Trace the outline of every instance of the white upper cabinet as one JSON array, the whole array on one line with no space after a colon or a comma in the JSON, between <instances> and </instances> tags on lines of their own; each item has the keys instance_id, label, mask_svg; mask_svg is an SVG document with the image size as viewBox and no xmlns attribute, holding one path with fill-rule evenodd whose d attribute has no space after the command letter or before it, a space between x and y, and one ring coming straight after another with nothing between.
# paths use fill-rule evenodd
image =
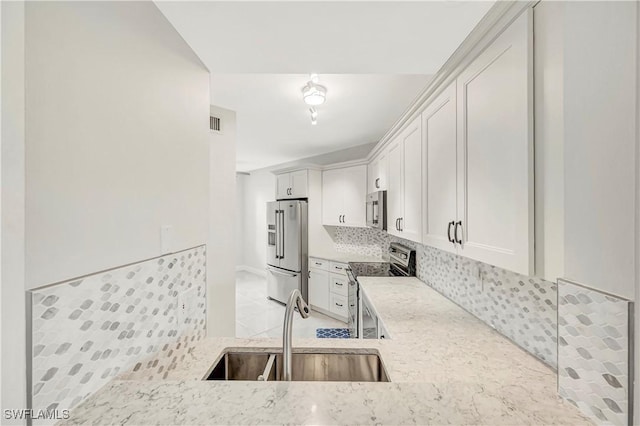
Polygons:
<instances>
[{"instance_id":1,"label":"white upper cabinet","mask_svg":"<svg viewBox=\"0 0 640 426\"><path fill-rule=\"evenodd\" d=\"M327 170L323 172L323 181L322 190L323 200L322 205L323 221L323 225L363 227L366 227L366 213L365 208L367 185L367 165L356 166Z\"/></svg>"},{"instance_id":2,"label":"white upper cabinet","mask_svg":"<svg viewBox=\"0 0 640 426\"><path fill-rule=\"evenodd\" d=\"M458 217L455 228L455 239L462 241L457 250L461 255L530 276L533 272L533 194L533 138L532 17L531 10L527 10L502 33L457 79L458 143L457 155L458 189Z\"/></svg>"},{"instance_id":3,"label":"white upper cabinet","mask_svg":"<svg viewBox=\"0 0 640 426\"><path fill-rule=\"evenodd\" d=\"M421 242L422 236L422 153L421 118L417 117L391 144L388 161L387 217L388 221L387 227L389 233L412 241Z\"/></svg>"},{"instance_id":4,"label":"white upper cabinet","mask_svg":"<svg viewBox=\"0 0 640 426\"><path fill-rule=\"evenodd\" d=\"M276 199L289 199L308 198L308 170L300 170L298 171L290 172L277 175Z\"/></svg>"},{"instance_id":5,"label":"white upper cabinet","mask_svg":"<svg viewBox=\"0 0 640 426\"><path fill-rule=\"evenodd\" d=\"M393 235L400 236L400 229L399 222L403 212L403 170L402 166L403 154L403 147L401 142L398 138L391 142L388 157L387 195L387 232Z\"/></svg>"},{"instance_id":6,"label":"white upper cabinet","mask_svg":"<svg viewBox=\"0 0 640 426\"><path fill-rule=\"evenodd\" d=\"M370 193L387 189L388 158L386 150L374 158L368 165L367 174L368 185L367 192Z\"/></svg>"},{"instance_id":7,"label":"white upper cabinet","mask_svg":"<svg viewBox=\"0 0 640 426\"><path fill-rule=\"evenodd\" d=\"M423 160L423 243L444 250L455 253L458 249L453 239L454 226L457 219L457 150L456 127L456 86L455 81L428 106L422 114Z\"/></svg>"}]
</instances>

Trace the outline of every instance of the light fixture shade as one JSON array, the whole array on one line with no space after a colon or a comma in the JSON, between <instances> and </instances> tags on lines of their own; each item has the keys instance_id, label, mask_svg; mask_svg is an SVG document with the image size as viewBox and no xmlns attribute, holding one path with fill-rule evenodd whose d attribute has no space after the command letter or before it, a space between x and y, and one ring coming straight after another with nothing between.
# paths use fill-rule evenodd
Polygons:
<instances>
[{"instance_id":1,"label":"light fixture shade","mask_svg":"<svg viewBox=\"0 0 640 426\"><path fill-rule=\"evenodd\" d=\"M325 101L327 89L323 86L309 81L302 89L303 99L307 105L315 106L323 104Z\"/></svg>"}]
</instances>

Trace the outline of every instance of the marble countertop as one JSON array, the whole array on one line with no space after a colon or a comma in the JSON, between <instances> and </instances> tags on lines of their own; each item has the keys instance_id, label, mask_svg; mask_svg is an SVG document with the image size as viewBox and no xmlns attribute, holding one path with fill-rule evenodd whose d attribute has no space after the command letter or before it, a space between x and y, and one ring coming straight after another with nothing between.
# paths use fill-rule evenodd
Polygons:
<instances>
[{"instance_id":1,"label":"marble countertop","mask_svg":"<svg viewBox=\"0 0 640 426\"><path fill-rule=\"evenodd\" d=\"M315 252L309 254L309 257L312 257L332 261L340 262L344 263L353 262L378 262L389 261L380 256L375 256L356 254L351 253L333 252Z\"/></svg>"},{"instance_id":2,"label":"marble countertop","mask_svg":"<svg viewBox=\"0 0 640 426\"><path fill-rule=\"evenodd\" d=\"M361 285L392 337L388 340L326 339L293 339L294 349L301 350L315 348L336 349L345 348L374 350L380 354L389 375L390 383L313 382L214 382L201 380L225 349L255 348L266 351L281 347L281 339L205 339L163 380L151 380L135 372L122 375L72 410L70 418L62 424L108 423L133 424L469 424L592 424L577 409L557 396L555 372L496 332L415 278L359 277Z\"/></svg>"}]
</instances>

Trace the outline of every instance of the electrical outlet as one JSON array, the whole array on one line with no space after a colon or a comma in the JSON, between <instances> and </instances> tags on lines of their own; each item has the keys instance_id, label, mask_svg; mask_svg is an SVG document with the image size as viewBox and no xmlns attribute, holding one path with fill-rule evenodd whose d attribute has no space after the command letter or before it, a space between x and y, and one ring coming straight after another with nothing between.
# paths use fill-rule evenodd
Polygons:
<instances>
[{"instance_id":1,"label":"electrical outlet","mask_svg":"<svg viewBox=\"0 0 640 426\"><path fill-rule=\"evenodd\" d=\"M198 295L196 288L192 288L188 290L183 292L179 291L176 297L176 315L177 323L179 327L187 327L188 323L187 321L190 317L196 311L197 307L198 299L197 295Z\"/></svg>"}]
</instances>

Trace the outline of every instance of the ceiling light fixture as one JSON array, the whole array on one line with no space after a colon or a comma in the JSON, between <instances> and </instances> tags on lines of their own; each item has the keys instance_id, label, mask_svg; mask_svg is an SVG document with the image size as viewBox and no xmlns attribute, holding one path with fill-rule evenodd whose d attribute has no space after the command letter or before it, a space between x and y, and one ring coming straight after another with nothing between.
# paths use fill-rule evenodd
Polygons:
<instances>
[{"instance_id":1,"label":"ceiling light fixture","mask_svg":"<svg viewBox=\"0 0 640 426\"><path fill-rule=\"evenodd\" d=\"M318 78L317 74L311 74L311 78L302 89L303 98L306 104L312 106L322 105L325 101L327 91L326 87L319 84L317 84Z\"/></svg>"}]
</instances>

